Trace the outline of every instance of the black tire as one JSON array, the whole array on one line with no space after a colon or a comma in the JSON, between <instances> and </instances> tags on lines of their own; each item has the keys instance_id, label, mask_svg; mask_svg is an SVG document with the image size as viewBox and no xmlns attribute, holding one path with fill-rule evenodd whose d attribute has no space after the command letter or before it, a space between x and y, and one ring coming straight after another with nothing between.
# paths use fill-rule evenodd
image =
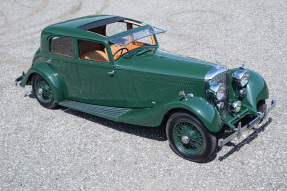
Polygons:
<instances>
[{"instance_id":1,"label":"black tire","mask_svg":"<svg viewBox=\"0 0 287 191\"><path fill-rule=\"evenodd\" d=\"M264 113L266 105L264 104L266 104L265 100L260 100L257 105L257 111L260 112ZM260 120L259 125L263 120L264 118Z\"/></svg>"},{"instance_id":2,"label":"black tire","mask_svg":"<svg viewBox=\"0 0 287 191\"><path fill-rule=\"evenodd\" d=\"M38 74L34 74L32 77L32 86L33 92L38 102L44 107L49 109L53 109L57 107L58 105L55 101L53 92L51 86L47 80L45 78Z\"/></svg>"},{"instance_id":3,"label":"black tire","mask_svg":"<svg viewBox=\"0 0 287 191\"><path fill-rule=\"evenodd\" d=\"M169 141L171 147L173 151L182 157L191 161L196 162L202 162L209 158L213 153L216 147L217 140L215 135L209 132L206 128L201 121L191 114L181 112L172 114L167 122L166 131L167 137Z\"/></svg>"}]
</instances>

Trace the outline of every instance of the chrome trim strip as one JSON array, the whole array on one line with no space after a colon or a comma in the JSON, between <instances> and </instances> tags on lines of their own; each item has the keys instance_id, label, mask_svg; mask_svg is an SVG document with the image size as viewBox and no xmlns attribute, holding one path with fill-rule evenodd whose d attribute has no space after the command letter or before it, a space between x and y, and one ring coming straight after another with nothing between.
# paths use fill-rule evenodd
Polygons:
<instances>
[{"instance_id":1,"label":"chrome trim strip","mask_svg":"<svg viewBox=\"0 0 287 191\"><path fill-rule=\"evenodd\" d=\"M239 122L238 126L237 130L238 128L238 132L237 137L239 139L241 137L242 133L241 122Z\"/></svg>"},{"instance_id":2,"label":"chrome trim strip","mask_svg":"<svg viewBox=\"0 0 287 191\"><path fill-rule=\"evenodd\" d=\"M223 146L227 143L231 141L232 140L237 137L239 139L242 133L243 132L253 128L257 125L262 118L266 118L267 114L276 106L276 100L272 100L271 105L267 110L267 106L264 108L266 108L264 112L265 113L260 114L253 120L243 127L241 127L241 122L239 122L238 126L235 131L234 133L224 139L222 138L221 137L218 141L218 146L222 147Z\"/></svg>"},{"instance_id":3,"label":"chrome trim strip","mask_svg":"<svg viewBox=\"0 0 287 191\"><path fill-rule=\"evenodd\" d=\"M250 129L251 129L260 122L260 118L261 120L264 116L262 118L262 115L259 115L259 116L255 118L255 119L248 123L247 128Z\"/></svg>"},{"instance_id":4,"label":"chrome trim strip","mask_svg":"<svg viewBox=\"0 0 287 191\"><path fill-rule=\"evenodd\" d=\"M227 115L228 114L229 106L229 78L230 72L229 69L226 73L226 77L225 75L226 79L226 90L225 105L225 109L223 113L223 115Z\"/></svg>"}]
</instances>

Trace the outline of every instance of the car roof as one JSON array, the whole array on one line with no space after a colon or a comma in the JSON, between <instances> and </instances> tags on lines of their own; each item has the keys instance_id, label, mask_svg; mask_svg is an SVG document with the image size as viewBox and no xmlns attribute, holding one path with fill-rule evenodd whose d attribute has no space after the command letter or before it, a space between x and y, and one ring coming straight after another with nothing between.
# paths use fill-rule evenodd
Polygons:
<instances>
[{"instance_id":1,"label":"car roof","mask_svg":"<svg viewBox=\"0 0 287 191\"><path fill-rule=\"evenodd\" d=\"M136 22L142 24L143 26L132 29L130 30L138 30L138 28L144 28L150 25L131 19L117 16L109 15L91 15L93 16L88 16L74 19L51 25L45 28L42 32L42 38L48 39L45 37L50 36L66 36L87 39L96 40L108 42L109 40L127 33L127 31L113 35L113 36L106 37L96 33L88 31L88 29L109 24L115 22L123 20L128 20Z\"/></svg>"}]
</instances>

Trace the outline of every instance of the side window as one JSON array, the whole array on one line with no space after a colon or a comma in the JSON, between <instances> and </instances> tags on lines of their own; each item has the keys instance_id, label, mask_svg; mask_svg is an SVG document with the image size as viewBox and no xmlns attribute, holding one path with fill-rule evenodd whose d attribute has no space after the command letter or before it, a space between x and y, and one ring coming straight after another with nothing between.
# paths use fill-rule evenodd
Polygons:
<instances>
[{"instance_id":1,"label":"side window","mask_svg":"<svg viewBox=\"0 0 287 191\"><path fill-rule=\"evenodd\" d=\"M73 44L72 39L67 37L53 37L50 42L50 49L51 53L65 56L70 57L74 57Z\"/></svg>"},{"instance_id":2,"label":"side window","mask_svg":"<svg viewBox=\"0 0 287 191\"><path fill-rule=\"evenodd\" d=\"M80 40L78 41L79 51L80 57L81 59L98 61L103 62L109 62L108 56L106 52L106 50L104 44L99 43L90 41Z\"/></svg>"}]
</instances>

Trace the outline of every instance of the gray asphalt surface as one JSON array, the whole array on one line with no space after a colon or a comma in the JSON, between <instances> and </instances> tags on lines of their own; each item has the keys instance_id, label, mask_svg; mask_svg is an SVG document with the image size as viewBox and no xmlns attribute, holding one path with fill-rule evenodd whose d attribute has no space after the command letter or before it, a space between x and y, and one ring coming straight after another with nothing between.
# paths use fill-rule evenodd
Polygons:
<instances>
[{"instance_id":1,"label":"gray asphalt surface","mask_svg":"<svg viewBox=\"0 0 287 191\"><path fill-rule=\"evenodd\" d=\"M0 190L176 190L287 190L287 164L286 101L287 89L286 81L287 43L287 1L282 0L268 1L259 0L255 1L240 1L218 0L204 1L200 0L186 1L129 1L55 0L43 0L7 1L1 0L0 17L0 112ZM149 128L117 123L73 110L62 108L55 110L48 110L40 106L31 92L31 86L24 88L14 87L13 82L22 72L27 70L38 47L41 30L48 25L69 19L94 14L113 14L137 19L169 31L158 36L160 47L168 51L212 62L219 61L229 68L238 67L245 61L246 67L256 71L264 77L269 87L270 99L277 99L278 103L276 108L269 116L271 123L265 121L258 130L245 133L241 139L234 141L216 152L209 162L202 164L193 163L178 157L170 148L163 128Z\"/></svg>"}]
</instances>

